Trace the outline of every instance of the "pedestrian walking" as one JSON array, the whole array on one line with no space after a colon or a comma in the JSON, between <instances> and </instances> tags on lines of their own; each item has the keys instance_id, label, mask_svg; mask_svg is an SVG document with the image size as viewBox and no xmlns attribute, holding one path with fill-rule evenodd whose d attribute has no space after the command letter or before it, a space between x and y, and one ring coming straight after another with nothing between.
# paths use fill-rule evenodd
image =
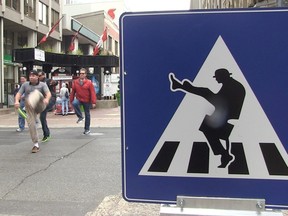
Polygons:
<instances>
[{"instance_id":1,"label":"pedestrian walking","mask_svg":"<svg viewBox=\"0 0 288 216\"><path fill-rule=\"evenodd\" d=\"M42 82L46 83L47 87L48 85L49 90L51 93L51 98L49 102L49 103L44 111L40 113L40 119L42 127L43 135L42 142L46 142L50 140L51 136L50 134L50 130L48 126L47 119L47 112L51 110L52 110L56 103L56 95L55 86L59 85L58 84L58 82L51 79L46 78L46 75L44 71L40 71L39 74L39 80Z\"/></svg>"},{"instance_id":2,"label":"pedestrian walking","mask_svg":"<svg viewBox=\"0 0 288 216\"><path fill-rule=\"evenodd\" d=\"M32 70L29 74L29 79L30 80L23 83L15 97L15 103L14 105L17 110L20 106L19 102L21 98L22 95L25 95L25 109L27 113L27 121L31 138L31 139L33 143L32 153L37 153L40 149L38 139L38 134L36 124L37 113L38 114L44 111L47 106L48 105L51 98L51 94L48 87L45 83L39 81L39 76L37 71L36 70Z\"/></svg>"},{"instance_id":3,"label":"pedestrian walking","mask_svg":"<svg viewBox=\"0 0 288 216\"><path fill-rule=\"evenodd\" d=\"M62 88L60 90L60 95L62 107L62 116L67 115L68 115L68 111L69 111L68 107L69 99L69 91L67 87L66 88L66 83L62 83Z\"/></svg>"},{"instance_id":4,"label":"pedestrian walking","mask_svg":"<svg viewBox=\"0 0 288 216\"><path fill-rule=\"evenodd\" d=\"M78 79L74 80L72 84L72 90L70 96L70 101L73 106L73 107L78 118L77 123L81 123L84 119L82 113L79 106L83 106L84 111L85 115L85 123L83 135L88 135L90 132L90 107L92 103L92 108L96 108L96 95L94 87L91 81L92 80L87 79L87 71L85 68L81 68L79 74L80 74Z\"/></svg>"},{"instance_id":5,"label":"pedestrian walking","mask_svg":"<svg viewBox=\"0 0 288 216\"><path fill-rule=\"evenodd\" d=\"M18 126L19 126L16 130L17 132L21 132L24 131L25 127L25 119L26 115L25 110L25 95L22 95L19 102L20 104L19 109L20 107L20 112L18 112ZM14 91L14 97L15 97L23 83L25 83L27 80L25 76L21 76L20 79L20 84L18 89L16 93L16 91ZM20 114L21 113L23 114Z\"/></svg>"}]
</instances>

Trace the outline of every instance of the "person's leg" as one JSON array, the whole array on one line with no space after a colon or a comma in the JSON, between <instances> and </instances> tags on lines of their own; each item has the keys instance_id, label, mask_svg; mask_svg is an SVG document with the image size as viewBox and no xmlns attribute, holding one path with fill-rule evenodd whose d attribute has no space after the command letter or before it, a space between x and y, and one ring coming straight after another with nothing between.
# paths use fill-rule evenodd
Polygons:
<instances>
[{"instance_id":1,"label":"person's leg","mask_svg":"<svg viewBox=\"0 0 288 216\"><path fill-rule=\"evenodd\" d=\"M36 127L36 122L35 124L36 119L36 115L37 115L33 108L34 107L30 107L32 106L27 102L25 105L26 110L27 114L27 120L30 136L33 143L34 144L38 143L38 135Z\"/></svg>"},{"instance_id":2,"label":"person's leg","mask_svg":"<svg viewBox=\"0 0 288 216\"><path fill-rule=\"evenodd\" d=\"M19 128L20 130L24 130L25 128L25 120L19 113L18 118Z\"/></svg>"},{"instance_id":3,"label":"person's leg","mask_svg":"<svg viewBox=\"0 0 288 216\"><path fill-rule=\"evenodd\" d=\"M47 116L47 108L42 112L40 114L40 120L42 127L43 135L44 137L48 137L50 134L49 128L48 127L46 118Z\"/></svg>"},{"instance_id":4,"label":"person's leg","mask_svg":"<svg viewBox=\"0 0 288 216\"><path fill-rule=\"evenodd\" d=\"M80 101L75 98L72 103L72 105L76 114L79 119L81 119L79 118L83 119L83 117L82 113L80 109Z\"/></svg>"},{"instance_id":5,"label":"person's leg","mask_svg":"<svg viewBox=\"0 0 288 216\"><path fill-rule=\"evenodd\" d=\"M68 113L68 99L65 99L65 105L64 103L65 109L65 110L64 114L67 115Z\"/></svg>"},{"instance_id":6,"label":"person's leg","mask_svg":"<svg viewBox=\"0 0 288 216\"><path fill-rule=\"evenodd\" d=\"M25 118L23 118L19 113L18 115L18 123L20 131L23 131L25 128ZM25 104L24 100L20 100L20 108L23 110L25 108Z\"/></svg>"},{"instance_id":7,"label":"person's leg","mask_svg":"<svg viewBox=\"0 0 288 216\"><path fill-rule=\"evenodd\" d=\"M90 103L83 103L84 110L85 114L85 125L84 129L85 131L89 131L90 129Z\"/></svg>"},{"instance_id":8,"label":"person's leg","mask_svg":"<svg viewBox=\"0 0 288 216\"><path fill-rule=\"evenodd\" d=\"M65 100L63 99L61 99L61 103L62 113L63 116L65 113Z\"/></svg>"},{"instance_id":9,"label":"person's leg","mask_svg":"<svg viewBox=\"0 0 288 216\"><path fill-rule=\"evenodd\" d=\"M51 99L53 98L51 98L48 105L47 106L41 113L40 111L40 121L42 126L43 136L44 136L43 139L50 136L50 132L47 122L47 114L48 110L51 110L53 108L54 104L53 100Z\"/></svg>"}]
</instances>

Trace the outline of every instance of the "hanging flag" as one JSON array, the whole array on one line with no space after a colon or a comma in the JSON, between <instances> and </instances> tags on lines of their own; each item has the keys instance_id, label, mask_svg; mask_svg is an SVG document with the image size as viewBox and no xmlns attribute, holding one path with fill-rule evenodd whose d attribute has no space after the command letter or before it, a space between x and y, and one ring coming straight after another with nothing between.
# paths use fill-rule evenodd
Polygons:
<instances>
[{"instance_id":1,"label":"hanging flag","mask_svg":"<svg viewBox=\"0 0 288 216\"><path fill-rule=\"evenodd\" d=\"M108 15L112 18L112 21L115 17L114 11L116 10L114 7L113 9L109 9L108 11Z\"/></svg>"},{"instance_id":2,"label":"hanging flag","mask_svg":"<svg viewBox=\"0 0 288 216\"><path fill-rule=\"evenodd\" d=\"M69 47L69 51L71 51L72 52L75 48L75 42L74 42L81 29L83 26L82 24L76 33L75 33L71 40L70 46Z\"/></svg>"},{"instance_id":3,"label":"hanging flag","mask_svg":"<svg viewBox=\"0 0 288 216\"><path fill-rule=\"evenodd\" d=\"M37 46L41 44L42 43L46 42L47 39L56 28L57 27L64 16L62 16L53 26L49 31L40 41Z\"/></svg>"},{"instance_id":4,"label":"hanging flag","mask_svg":"<svg viewBox=\"0 0 288 216\"><path fill-rule=\"evenodd\" d=\"M100 50L100 49L103 45L103 41L104 43L107 39L107 27L106 27L103 33L100 37L99 41L98 42L94 48L93 51L93 55L96 56Z\"/></svg>"}]
</instances>

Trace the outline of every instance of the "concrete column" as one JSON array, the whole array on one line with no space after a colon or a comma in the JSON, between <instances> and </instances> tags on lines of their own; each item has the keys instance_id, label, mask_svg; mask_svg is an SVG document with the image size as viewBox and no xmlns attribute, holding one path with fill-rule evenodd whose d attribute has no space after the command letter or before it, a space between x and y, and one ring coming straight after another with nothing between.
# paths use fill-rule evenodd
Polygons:
<instances>
[{"instance_id":1,"label":"concrete column","mask_svg":"<svg viewBox=\"0 0 288 216\"><path fill-rule=\"evenodd\" d=\"M52 46L52 50L57 53L60 53L61 51L61 42L60 41L56 41L54 42L53 42Z\"/></svg>"},{"instance_id":2,"label":"concrete column","mask_svg":"<svg viewBox=\"0 0 288 216\"><path fill-rule=\"evenodd\" d=\"M33 48L37 46L37 32L30 30L32 31L28 31L27 33L28 43L28 47L32 47Z\"/></svg>"},{"instance_id":3,"label":"concrete column","mask_svg":"<svg viewBox=\"0 0 288 216\"><path fill-rule=\"evenodd\" d=\"M89 55L92 55L93 53L94 46L90 45L89 44L88 51Z\"/></svg>"}]
</instances>

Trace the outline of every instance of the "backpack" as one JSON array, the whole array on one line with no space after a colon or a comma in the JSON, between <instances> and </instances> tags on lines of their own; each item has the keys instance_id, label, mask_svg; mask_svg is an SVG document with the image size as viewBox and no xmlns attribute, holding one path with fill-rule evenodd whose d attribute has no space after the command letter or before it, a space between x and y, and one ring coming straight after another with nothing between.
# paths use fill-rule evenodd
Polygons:
<instances>
[{"instance_id":1,"label":"backpack","mask_svg":"<svg viewBox=\"0 0 288 216\"><path fill-rule=\"evenodd\" d=\"M68 89L65 93L65 96L68 100L69 96Z\"/></svg>"}]
</instances>

